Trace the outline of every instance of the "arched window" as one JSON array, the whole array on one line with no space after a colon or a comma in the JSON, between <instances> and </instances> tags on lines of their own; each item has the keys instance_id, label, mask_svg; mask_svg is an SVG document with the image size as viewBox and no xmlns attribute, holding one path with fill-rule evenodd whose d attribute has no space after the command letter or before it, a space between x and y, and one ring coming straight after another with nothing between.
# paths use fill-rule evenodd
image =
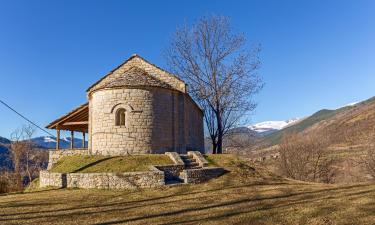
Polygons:
<instances>
[{"instance_id":1,"label":"arched window","mask_svg":"<svg viewBox=\"0 0 375 225\"><path fill-rule=\"evenodd\" d=\"M115 122L116 126L125 126L126 124L126 110L122 108L121 108L117 110L116 113L116 120Z\"/></svg>"}]
</instances>

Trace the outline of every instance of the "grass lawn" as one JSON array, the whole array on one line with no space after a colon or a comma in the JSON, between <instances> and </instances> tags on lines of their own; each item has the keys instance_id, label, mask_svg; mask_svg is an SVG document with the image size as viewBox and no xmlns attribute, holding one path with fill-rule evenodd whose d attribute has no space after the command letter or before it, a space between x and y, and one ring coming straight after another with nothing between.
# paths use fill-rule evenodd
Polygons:
<instances>
[{"instance_id":1,"label":"grass lawn","mask_svg":"<svg viewBox=\"0 0 375 225\"><path fill-rule=\"evenodd\" d=\"M67 189L55 190L40 190L36 192L4 195L0 197L0 224L166 224L260 224L265 225L278 224L282 225L293 224L329 225L342 224L375 224L375 184L364 183L355 185L328 185L298 182L277 177L231 156L222 156L209 156L210 160L218 165L226 167L231 172L207 183L198 185L184 185L154 189L115 191Z\"/></svg>"},{"instance_id":2,"label":"grass lawn","mask_svg":"<svg viewBox=\"0 0 375 225\"><path fill-rule=\"evenodd\" d=\"M70 156L64 157L56 163L50 171L53 172L70 173L77 172L84 173L107 172L127 172L144 171L148 171L151 165L167 165L174 164L168 156L164 155L148 154L150 155L140 155L116 157L96 156Z\"/></svg>"}]
</instances>

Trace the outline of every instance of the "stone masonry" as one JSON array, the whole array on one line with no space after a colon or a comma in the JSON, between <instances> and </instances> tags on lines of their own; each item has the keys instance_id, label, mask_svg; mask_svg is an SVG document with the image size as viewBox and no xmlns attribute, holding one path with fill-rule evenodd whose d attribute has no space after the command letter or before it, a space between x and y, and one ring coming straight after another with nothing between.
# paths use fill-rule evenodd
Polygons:
<instances>
[{"instance_id":1,"label":"stone masonry","mask_svg":"<svg viewBox=\"0 0 375 225\"><path fill-rule=\"evenodd\" d=\"M226 172L223 168L213 167L205 167L209 165L200 152L188 152L188 155L198 159L197 161L199 164L204 166L192 169L184 164L180 156L174 152L168 152L166 153L175 163L171 165L156 165L150 167L149 171L139 172L115 173L61 173L51 172L47 170L44 171L40 171L39 180L39 186L42 188L46 187L71 188L96 189L126 189L151 188L163 186L176 179L181 181L186 184L191 183L195 184L204 182L217 177ZM71 151L71 154L75 153L80 154L82 152L75 151Z\"/></svg>"},{"instance_id":2,"label":"stone masonry","mask_svg":"<svg viewBox=\"0 0 375 225\"><path fill-rule=\"evenodd\" d=\"M220 176L226 172L223 168L215 167L210 167L212 168L191 169L183 170L180 176L184 179L184 183L190 183L194 184L201 183L205 182L209 180Z\"/></svg>"},{"instance_id":3,"label":"stone masonry","mask_svg":"<svg viewBox=\"0 0 375 225\"><path fill-rule=\"evenodd\" d=\"M161 186L165 185L164 179L164 173L160 171L133 172L125 173L67 173L69 174L61 173L54 173L47 171L41 171L39 179L40 185L41 188L48 187L71 188L94 189L125 189L148 188L152 188Z\"/></svg>"},{"instance_id":4,"label":"stone masonry","mask_svg":"<svg viewBox=\"0 0 375 225\"><path fill-rule=\"evenodd\" d=\"M204 151L203 114L201 110L186 92L185 85L182 81L138 57L133 57L95 85L89 91L89 148L91 154L98 155L155 154L161 154L172 151L184 154L188 151L195 150ZM125 125L119 126L115 124L116 112L120 109L125 109Z\"/></svg>"},{"instance_id":5,"label":"stone masonry","mask_svg":"<svg viewBox=\"0 0 375 225\"><path fill-rule=\"evenodd\" d=\"M65 156L82 155L88 155L88 150L50 150L49 153L48 169L52 168L53 165L60 159Z\"/></svg>"}]
</instances>

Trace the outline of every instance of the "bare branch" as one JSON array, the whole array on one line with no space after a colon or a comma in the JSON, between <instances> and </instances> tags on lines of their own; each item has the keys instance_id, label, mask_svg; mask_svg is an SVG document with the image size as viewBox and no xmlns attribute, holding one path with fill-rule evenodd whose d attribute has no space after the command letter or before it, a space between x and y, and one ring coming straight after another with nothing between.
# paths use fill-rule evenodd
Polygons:
<instances>
[{"instance_id":1,"label":"bare branch","mask_svg":"<svg viewBox=\"0 0 375 225\"><path fill-rule=\"evenodd\" d=\"M177 74L189 84L189 92L198 103L204 111L207 130L211 138L213 146L214 153L221 153L223 138L226 133L237 125L243 116L255 109L256 105L253 101L253 95L259 92L263 86L262 80L257 74L260 64L259 57L260 47L258 46L253 49L249 50L245 48L246 39L243 34L234 33L231 28L229 18L221 16L210 16L199 19L196 23L191 26L186 25L178 29L172 39L169 47L165 53L168 64L172 71Z\"/></svg>"}]
</instances>

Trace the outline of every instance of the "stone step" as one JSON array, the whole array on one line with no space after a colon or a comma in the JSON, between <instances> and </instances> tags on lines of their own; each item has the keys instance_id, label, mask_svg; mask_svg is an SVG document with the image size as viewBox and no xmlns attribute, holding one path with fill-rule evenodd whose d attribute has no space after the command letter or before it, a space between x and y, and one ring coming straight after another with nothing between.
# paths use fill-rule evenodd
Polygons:
<instances>
[{"instance_id":1,"label":"stone step","mask_svg":"<svg viewBox=\"0 0 375 225\"><path fill-rule=\"evenodd\" d=\"M197 161L194 159L188 159L182 158L182 161Z\"/></svg>"},{"instance_id":2,"label":"stone step","mask_svg":"<svg viewBox=\"0 0 375 225\"><path fill-rule=\"evenodd\" d=\"M194 162L188 162L190 163L185 163L185 167L197 167L200 165L198 163Z\"/></svg>"},{"instance_id":3,"label":"stone step","mask_svg":"<svg viewBox=\"0 0 375 225\"><path fill-rule=\"evenodd\" d=\"M185 156L180 158L182 159L185 160L183 159L188 160L193 160L195 158L191 157Z\"/></svg>"},{"instance_id":4,"label":"stone step","mask_svg":"<svg viewBox=\"0 0 375 225\"><path fill-rule=\"evenodd\" d=\"M184 179L180 177L176 177L173 179L166 180L166 185L171 185L182 184L184 183Z\"/></svg>"},{"instance_id":5,"label":"stone step","mask_svg":"<svg viewBox=\"0 0 375 225\"><path fill-rule=\"evenodd\" d=\"M195 160L192 156L186 155L180 155L181 158L184 163L186 169L196 169L201 168L197 162L196 159Z\"/></svg>"},{"instance_id":6,"label":"stone step","mask_svg":"<svg viewBox=\"0 0 375 225\"><path fill-rule=\"evenodd\" d=\"M183 161L185 164L192 163L197 163L196 160L183 160Z\"/></svg>"},{"instance_id":7,"label":"stone step","mask_svg":"<svg viewBox=\"0 0 375 225\"><path fill-rule=\"evenodd\" d=\"M200 167L187 167L185 169L190 170L199 169L203 169Z\"/></svg>"}]
</instances>

